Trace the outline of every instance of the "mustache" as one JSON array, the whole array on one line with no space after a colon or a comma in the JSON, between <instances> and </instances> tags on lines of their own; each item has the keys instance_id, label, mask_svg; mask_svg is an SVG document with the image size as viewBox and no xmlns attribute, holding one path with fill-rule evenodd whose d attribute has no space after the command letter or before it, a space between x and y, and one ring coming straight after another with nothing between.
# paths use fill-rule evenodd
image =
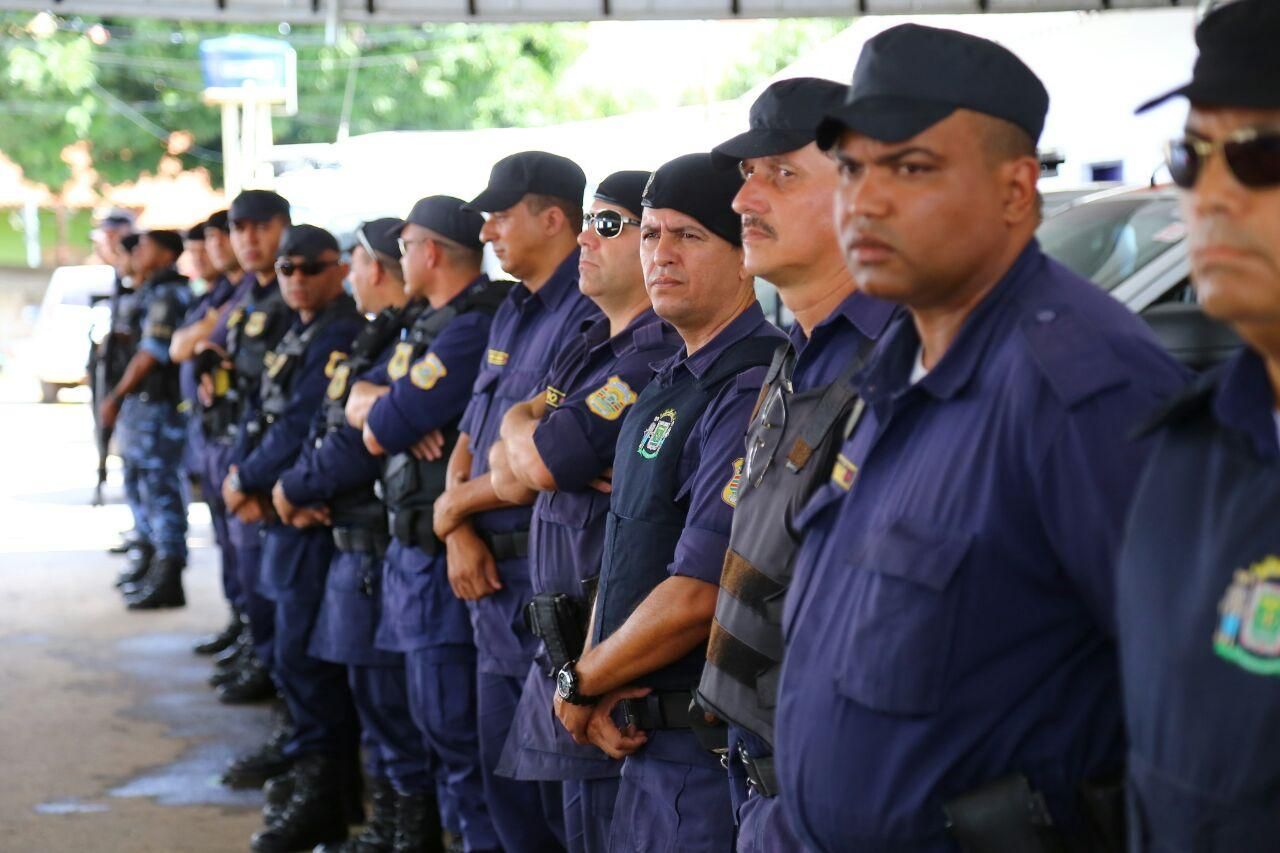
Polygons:
<instances>
[{"instance_id":1,"label":"mustache","mask_svg":"<svg viewBox=\"0 0 1280 853\"><path fill-rule=\"evenodd\" d=\"M753 214L746 214L742 216L742 230L753 228L759 230L770 237L777 237L776 231L762 218Z\"/></svg>"},{"instance_id":2,"label":"mustache","mask_svg":"<svg viewBox=\"0 0 1280 853\"><path fill-rule=\"evenodd\" d=\"M1192 252L1209 247L1223 247L1251 253L1262 253L1263 249L1255 238L1219 217L1201 221L1200 226L1189 228L1188 243Z\"/></svg>"}]
</instances>

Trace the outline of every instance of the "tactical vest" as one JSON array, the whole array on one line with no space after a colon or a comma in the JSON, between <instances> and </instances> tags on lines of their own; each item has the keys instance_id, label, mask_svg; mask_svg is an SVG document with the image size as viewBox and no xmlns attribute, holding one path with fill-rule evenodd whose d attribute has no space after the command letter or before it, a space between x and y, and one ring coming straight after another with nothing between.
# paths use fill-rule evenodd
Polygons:
<instances>
[{"instance_id":1,"label":"tactical vest","mask_svg":"<svg viewBox=\"0 0 1280 853\"><path fill-rule=\"evenodd\" d=\"M597 598L593 642L597 645L617 630L656 586L665 581L690 509L689 494L678 494L680 457L698 419L720 390L745 370L767 364L780 343L776 338L753 336L738 342L721 353L700 379L684 372L681 379L664 387L656 380L647 386L624 421L618 439L613 478L616 485L606 523L604 555ZM692 690L697 684L705 658L705 643L674 663L638 679L636 684L660 690Z\"/></svg>"},{"instance_id":2,"label":"tactical vest","mask_svg":"<svg viewBox=\"0 0 1280 853\"><path fill-rule=\"evenodd\" d=\"M407 451L387 458L381 482L381 496L388 510L392 535L403 543L434 553L440 545L433 532L433 503L444 491L448 460L458 439L457 421L444 428L445 445L442 457L435 461L419 460ZM492 316L506 298L512 282L487 282L466 292L441 309L426 308L407 331L388 364L388 375L394 381L407 373L415 363L425 355L443 330L455 319L465 313L480 311Z\"/></svg>"},{"instance_id":3,"label":"tactical vest","mask_svg":"<svg viewBox=\"0 0 1280 853\"><path fill-rule=\"evenodd\" d=\"M216 390L226 392L220 399L226 407L223 417L219 418L221 429L210 434L223 434L232 437L245 407L261 389L267 353L273 350L282 340L292 325L292 312L285 302L277 281L265 288L255 287L243 305L235 308L228 322L227 351L233 366L233 374L227 386Z\"/></svg>"},{"instance_id":4,"label":"tactical vest","mask_svg":"<svg viewBox=\"0 0 1280 853\"><path fill-rule=\"evenodd\" d=\"M248 425L250 441L255 446L270 427L287 412L300 365L313 341L326 328L334 322L361 316L352 298L344 292L334 302L327 306L304 328L292 325L275 348L265 355L266 371L261 383L261 406L258 419Z\"/></svg>"},{"instance_id":5,"label":"tactical vest","mask_svg":"<svg viewBox=\"0 0 1280 853\"><path fill-rule=\"evenodd\" d=\"M837 453L864 406L851 382L873 343L864 338L858 355L831 385L795 393L791 382L797 354L791 345L778 349L747 433L745 462L704 669L698 689L699 704L719 717L750 730L772 745L774 717L783 650L782 617L785 598L800 541L793 521L816 489L829 477Z\"/></svg>"},{"instance_id":6,"label":"tactical vest","mask_svg":"<svg viewBox=\"0 0 1280 853\"><path fill-rule=\"evenodd\" d=\"M161 300L169 298L168 291L178 287L189 288L188 280L171 269L157 274L168 276L160 280L153 279L145 284L139 293L130 319L133 338L138 343L146 336L146 330L149 325L159 322L176 328L182 317L181 312L170 312ZM141 382L136 391L139 398L149 402L164 402L177 405L182 397L179 365L170 360L153 366Z\"/></svg>"}]
</instances>

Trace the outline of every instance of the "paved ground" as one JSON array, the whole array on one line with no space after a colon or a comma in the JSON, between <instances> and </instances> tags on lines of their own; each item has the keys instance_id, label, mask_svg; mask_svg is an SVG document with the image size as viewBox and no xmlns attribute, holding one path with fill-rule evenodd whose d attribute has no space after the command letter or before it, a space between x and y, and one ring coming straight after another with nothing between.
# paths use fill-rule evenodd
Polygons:
<instances>
[{"instance_id":1,"label":"paved ground","mask_svg":"<svg viewBox=\"0 0 1280 853\"><path fill-rule=\"evenodd\" d=\"M197 636L226 622L203 506L192 508L192 564L187 573L187 609L127 614L111 584L122 563L104 551L131 522L121 498L118 466L112 469L106 507L90 507L95 465L89 408L81 402L36 405L32 383L7 371L0 376L0 849L8 853L243 850L259 822L260 795L255 792L233 794L216 784L219 770L232 753L258 743L267 731L268 715L263 707L227 708L218 704L204 682L210 665L188 651ZM84 399L74 391L64 393L64 400Z\"/></svg>"}]
</instances>

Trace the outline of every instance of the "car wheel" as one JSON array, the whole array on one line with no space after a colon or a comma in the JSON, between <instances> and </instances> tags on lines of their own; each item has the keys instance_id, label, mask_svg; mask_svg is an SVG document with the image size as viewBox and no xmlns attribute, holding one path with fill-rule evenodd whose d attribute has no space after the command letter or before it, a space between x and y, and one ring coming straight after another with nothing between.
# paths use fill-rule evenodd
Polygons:
<instances>
[{"instance_id":1,"label":"car wheel","mask_svg":"<svg viewBox=\"0 0 1280 853\"><path fill-rule=\"evenodd\" d=\"M63 386L59 384L41 381L41 402L48 404L58 402L58 392Z\"/></svg>"}]
</instances>

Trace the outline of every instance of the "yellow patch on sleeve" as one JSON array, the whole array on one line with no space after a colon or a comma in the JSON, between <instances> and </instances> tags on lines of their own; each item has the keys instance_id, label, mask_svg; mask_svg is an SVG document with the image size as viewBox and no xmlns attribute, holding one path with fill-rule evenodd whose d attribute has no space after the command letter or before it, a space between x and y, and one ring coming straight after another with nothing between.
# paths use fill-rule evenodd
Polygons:
<instances>
[{"instance_id":1,"label":"yellow patch on sleeve","mask_svg":"<svg viewBox=\"0 0 1280 853\"><path fill-rule=\"evenodd\" d=\"M638 396L631 388L627 382L615 375L609 378L605 384L587 397L587 405L590 411L602 418L609 421L617 421L622 415L628 406L635 402Z\"/></svg>"},{"instance_id":2,"label":"yellow patch on sleeve","mask_svg":"<svg viewBox=\"0 0 1280 853\"><path fill-rule=\"evenodd\" d=\"M491 365L500 367L506 365L509 360L509 353L490 348L487 352L487 362Z\"/></svg>"},{"instance_id":3,"label":"yellow patch on sleeve","mask_svg":"<svg viewBox=\"0 0 1280 853\"><path fill-rule=\"evenodd\" d=\"M330 356L325 368L325 376L329 378L333 377L338 366L342 362L347 358L347 353L335 350L330 352Z\"/></svg>"},{"instance_id":4,"label":"yellow patch on sleeve","mask_svg":"<svg viewBox=\"0 0 1280 853\"><path fill-rule=\"evenodd\" d=\"M340 400L346 392L350 370L350 364L343 363L338 365L332 373L331 380L327 388L327 397L331 400Z\"/></svg>"},{"instance_id":5,"label":"yellow patch on sleeve","mask_svg":"<svg viewBox=\"0 0 1280 853\"><path fill-rule=\"evenodd\" d=\"M394 381L404 376L408 371L414 345L410 342L400 342L396 346L392 357L388 363L387 370L389 378Z\"/></svg>"},{"instance_id":6,"label":"yellow patch on sleeve","mask_svg":"<svg viewBox=\"0 0 1280 853\"><path fill-rule=\"evenodd\" d=\"M431 390L441 378L447 375L447 369L435 353L429 353L425 357L414 364L409 373L411 383L416 387L424 391Z\"/></svg>"},{"instance_id":7,"label":"yellow patch on sleeve","mask_svg":"<svg viewBox=\"0 0 1280 853\"><path fill-rule=\"evenodd\" d=\"M557 408L563 401L565 393L549 385L546 387L545 402L549 408Z\"/></svg>"},{"instance_id":8,"label":"yellow patch on sleeve","mask_svg":"<svg viewBox=\"0 0 1280 853\"><path fill-rule=\"evenodd\" d=\"M733 461L733 473L730 479L722 491L722 500L731 507L736 508L739 499L741 483L743 474L744 458L739 458Z\"/></svg>"}]
</instances>

